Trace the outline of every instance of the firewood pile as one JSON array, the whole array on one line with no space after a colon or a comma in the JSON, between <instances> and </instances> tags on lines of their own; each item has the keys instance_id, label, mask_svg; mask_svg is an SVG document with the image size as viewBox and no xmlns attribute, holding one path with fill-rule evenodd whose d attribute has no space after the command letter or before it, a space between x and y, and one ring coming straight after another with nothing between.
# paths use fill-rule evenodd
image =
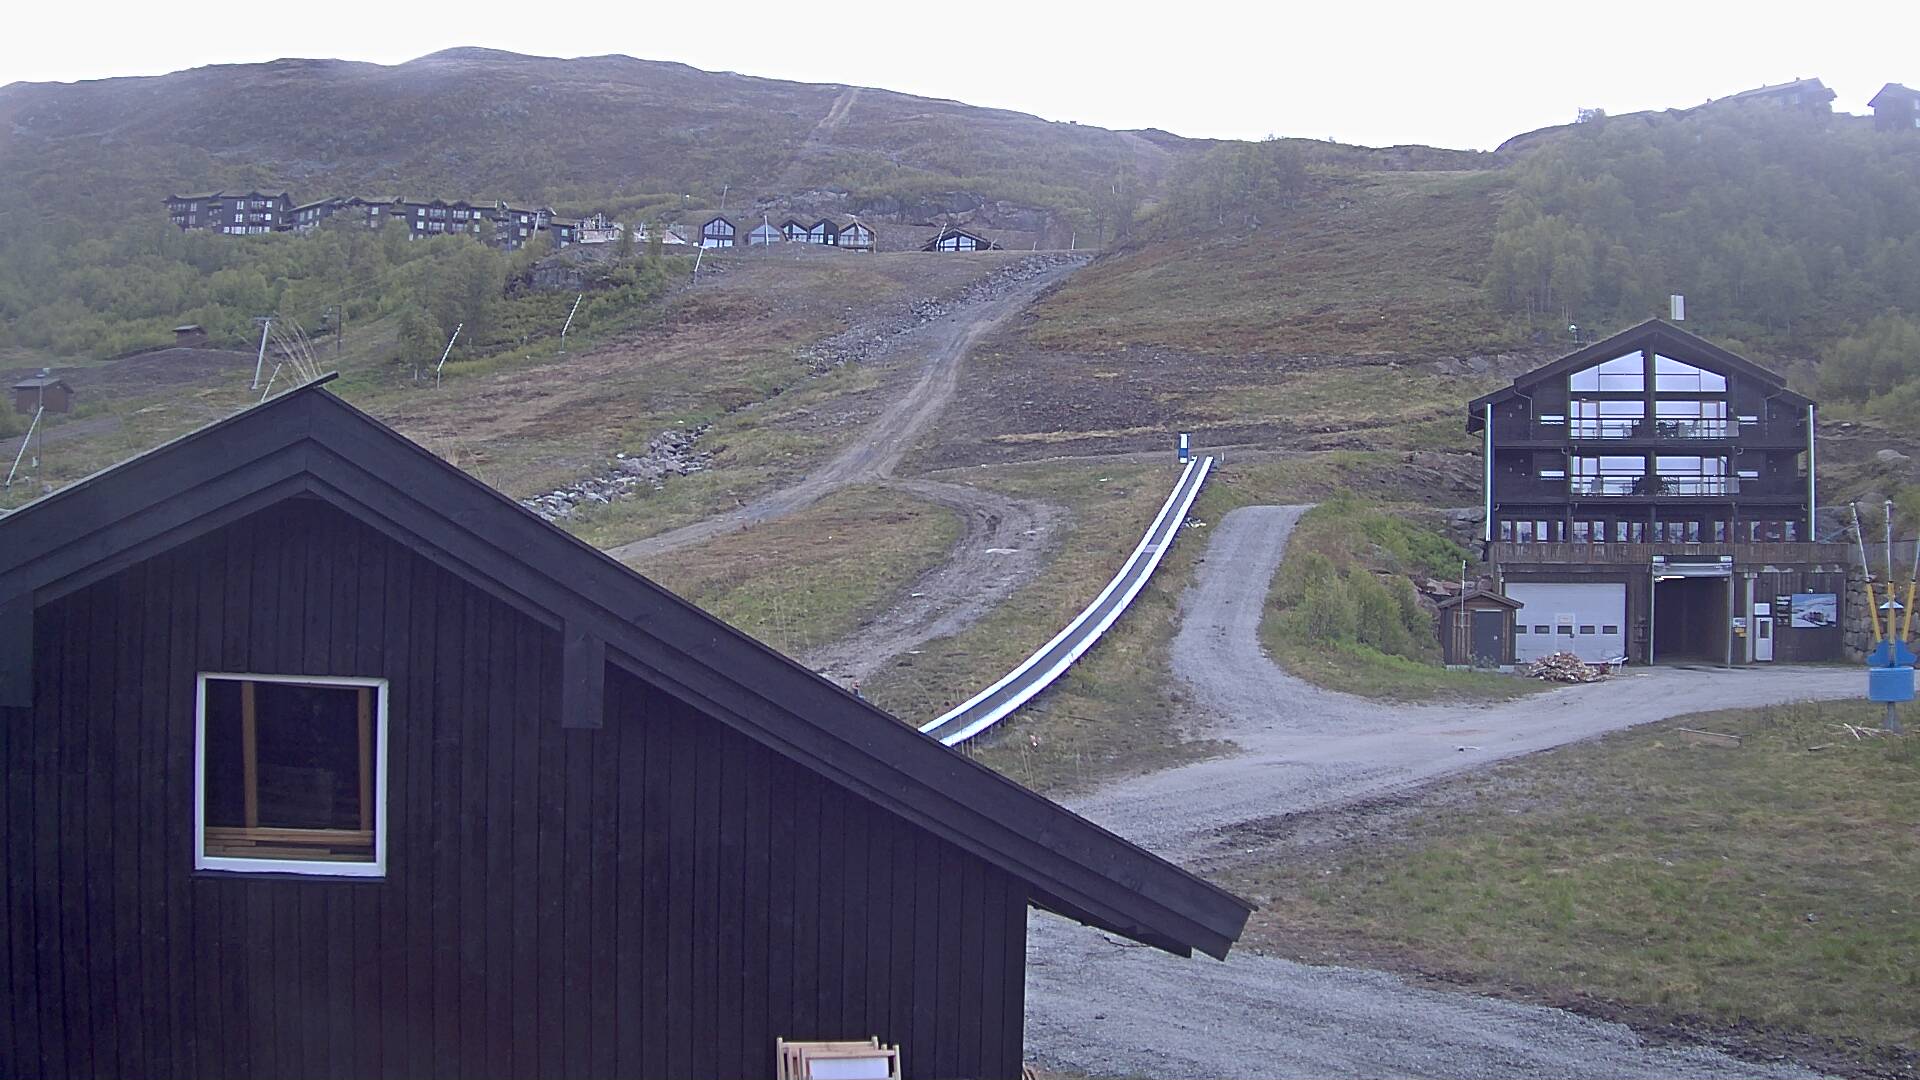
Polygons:
<instances>
[{"instance_id":1,"label":"firewood pile","mask_svg":"<svg viewBox=\"0 0 1920 1080\"><path fill-rule=\"evenodd\" d=\"M1549 681L1567 683L1587 683L1600 681L1608 677L1610 671L1604 666L1590 665L1572 653L1563 651L1540 658L1525 665L1520 671L1524 676Z\"/></svg>"}]
</instances>

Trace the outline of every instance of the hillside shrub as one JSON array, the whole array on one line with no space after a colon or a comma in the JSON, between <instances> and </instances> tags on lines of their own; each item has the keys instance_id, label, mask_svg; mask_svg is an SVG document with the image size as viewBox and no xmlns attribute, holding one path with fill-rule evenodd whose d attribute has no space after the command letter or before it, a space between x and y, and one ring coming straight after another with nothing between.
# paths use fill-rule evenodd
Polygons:
<instances>
[{"instance_id":1,"label":"hillside shrub","mask_svg":"<svg viewBox=\"0 0 1920 1080\"><path fill-rule=\"evenodd\" d=\"M1353 640L1357 630L1356 612L1343 581L1336 573L1306 582L1299 605L1293 613L1298 636L1309 642L1327 644Z\"/></svg>"},{"instance_id":2,"label":"hillside shrub","mask_svg":"<svg viewBox=\"0 0 1920 1080\"><path fill-rule=\"evenodd\" d=\"M1402 620L1399 606L1390 592L1371 571L1357 570L1346 580L1346 589L1355 613L1355 640L1391 655L1409 655L1411 651L1406 628Z\"/></svg>"}]
</instances>

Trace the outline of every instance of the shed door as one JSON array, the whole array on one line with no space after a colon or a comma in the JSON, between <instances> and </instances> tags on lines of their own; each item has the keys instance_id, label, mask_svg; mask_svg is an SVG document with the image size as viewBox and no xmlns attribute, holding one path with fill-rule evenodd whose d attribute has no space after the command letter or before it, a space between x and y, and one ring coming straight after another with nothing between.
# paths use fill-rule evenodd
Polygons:
<instances>
[{"instance_id":1,"label":"shed door","mask_svg":"<svg viewBox=\"0 0 1920 1080\"><path fill-rule=\"evenodd\" d=\"M1525 605L1516 614L1516 621L1527 624L1528 633L1516 636L1516 657L1521 663L1561 651L1570 652L1589 662L1610 661L1626 655L1626 587L1624 583L1508 582L1505 594Z\"/></svg>"},{"instance_id":2,"label":"shed door","mask_svg":"<svg viewBox=\"0 0 1920 1080\"><path fill-rule=\"evenodd\" d=\"M1756 602L1753 608L1752 630L1753 658L1756 662L1771 662L1774 658L1774 648L1773 633L1774 625L1773 610L1770 603Z\"/></svg>"},{"instance_id":3,"label":"shed door","mask_svg":"<svg viewBox=\"0 0 1920 1080\"><path fill-rule=\"evenodd\" d=\"M1497 666L1506 662L1505 633L1506 616L1504 611L1492 610L1476 610L1471 612L1472 650L1472 660L1475 665Z\"/></svg>"}]
</instances>

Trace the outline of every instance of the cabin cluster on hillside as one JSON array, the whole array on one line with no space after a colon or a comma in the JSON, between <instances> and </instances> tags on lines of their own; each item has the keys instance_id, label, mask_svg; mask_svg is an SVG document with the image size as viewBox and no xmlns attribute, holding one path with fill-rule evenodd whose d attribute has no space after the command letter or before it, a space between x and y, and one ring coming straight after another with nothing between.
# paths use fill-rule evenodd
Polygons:
<instances>
[{"instance_id":1,"label":"cabin cluster on hillside","mask_svg":"<svg viewBox=\"0 0 1920 1080\"><path fill-rule=\"evenodd\" d=\"M205 230L231 235L310 232L331 220L373 228L403 228L410 239L443 234L470 234L509 251L520 248L544 232L557 247L615 243L626 227L601 212L582 218L562 218L550 207L521 208L503 201L334 196L296 205L287 192L248 191L171 194L166 199L170 222L182 230ZM703 221L692 241L676 227L658 226L661 243L668 247L734 248L796 243L860 252L880 251L877 229L856 217L780 217L765 214L716 214ZM946 223L901 227L898 250L961 252L1000 250L1005 244L978 231ZM642 225L635 228L636 243L651 242L651 228Z\"/></svg>"},{"instance_id":2,"label":"cabin cluster on hillside","mask_svg":"<svg viewBox=\"0 0 1920 1080\"><path fill-rule=\"evenodd\" d=\"M287 192L218 192L170 195L166 200L171 223L183 230L207 230L232 235L312 231L328 220L339 220L374 228L402 228L412 238L444 234L472 234L504 249L518 249L543 232L558 246L617 242L624 226L600 212L583 218L563 218L550 207L516 207L504 201L424 199L401 197L332 196L296 206ZM686 246L686 238L673 230L664 230L661 239L668 246ZM635 237L640 243L649 240L644 227Z\"/></svg>"},{"instance_id":3,"label":"cabin cluster on hillside","mask_svg":"<svg viewBox=\"0 0 1920 1080\"><path fill-rule=\"evenodd\" d=\"M708 248L762 247L790 243L818 245L859 252L883 250L875 228L856 217L821 217L810 222L799 217L764 214L717 214L703 222L699 234L699 247ZM893 242L886 250L917 250L933 252L963 252L1001 250L1005 245L985 234L942 222L935 225L889 227L889 237Z\"/></svg>"}]
</instances>

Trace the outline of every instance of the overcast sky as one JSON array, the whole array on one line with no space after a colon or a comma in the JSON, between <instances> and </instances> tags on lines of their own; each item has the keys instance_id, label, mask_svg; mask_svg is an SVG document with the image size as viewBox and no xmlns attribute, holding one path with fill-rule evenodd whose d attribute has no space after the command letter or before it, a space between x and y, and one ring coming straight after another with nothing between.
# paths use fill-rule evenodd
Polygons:
<instances>
[{"instance_id":1,"label":"overcast sky","mask_svg":"<svg viewBox=\"0 0 1920 1080\"><path fill-rule=\"evenodd\" d=\"M0 82L90 79L295 56L396 63L453 45L478 45L557 57L617 53L794 80L874 86L1115 128L1159 127L1187 136L1258 138L1270 134L1374 145L1414 143L1488 149L1515 133L1571 120L1580 106L1618 112L1692 105L1760 84L1816 75L1837 91L1836 109L1858 112L1885 81L1920 86L1920 5L1642 2L1474 5L1333 3L1302 13L1276 3L1055 4L1028 2L775 4L743 0L715 10L702 4L583 0L559 8L485 1L315 8L273 3L197 9L169 5L77 1L15 5L0 36Z\"/></svg>"}]
</instances>

